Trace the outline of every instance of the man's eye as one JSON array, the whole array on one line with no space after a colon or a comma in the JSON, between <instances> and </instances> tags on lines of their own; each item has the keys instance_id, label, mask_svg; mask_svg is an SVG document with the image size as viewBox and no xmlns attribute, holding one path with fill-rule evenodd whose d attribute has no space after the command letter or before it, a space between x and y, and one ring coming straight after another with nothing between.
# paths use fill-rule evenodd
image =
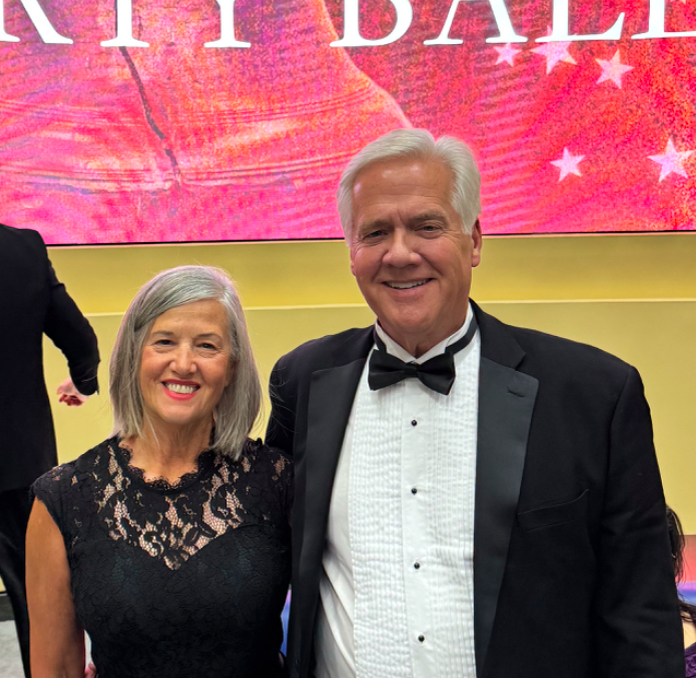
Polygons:
<instances>
[{"instance_id":1,"label":"man's eye","mask_svg":"<svg viewBox=\"0 0 696 678\"><path fill-rule=\"evenodd\" d=\"M369 231L363 235L364 240L365 239L374 239L383 236L385 233L385 231L381 229L376 229L378 230Z\"/></svg>"}]
</instances>

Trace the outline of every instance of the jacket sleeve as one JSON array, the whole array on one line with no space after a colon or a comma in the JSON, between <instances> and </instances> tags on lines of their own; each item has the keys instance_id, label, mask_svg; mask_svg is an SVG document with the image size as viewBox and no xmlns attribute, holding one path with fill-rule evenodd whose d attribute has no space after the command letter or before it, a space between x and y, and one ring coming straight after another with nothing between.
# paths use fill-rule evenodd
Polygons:
<instances>
[{"instance_id":1,"label":"jacket sleeve","mask_svg":"<svg viewBox=\"0 0 696 678\"><path fill-rule=\"evenodd\" d=\"M607 678L685 678L682 631L665 514L665 505L658 465L653 444L652 424L640 377L631 367L615 408L610 431L610 453L607 471L607 483L600 528L599 553L599 581L594 605L596 617L595 631L598 654L598 677Z\"/></svg>"},{"instance_id":2,"label":"jacket sleeve","mask_svg":"<svg viewBox=\"0 0 696 678\"><path fill-rule=\"evenodd\" d=\"M84 395L90 395L98 390L97 371L100 360L96 336L91 326L67 292L64 285L59 282L49 260L47 258L47 272L49 295L49 302L44 325L44 332L63 353L67 360L71 378L76 388Z\"/></svg>"},{"instance_id":3,"label":"jacket sleeve","mask_svg":"<svg viewBox=\"0 0 696 678\"><path fill-rule=\"evenodd\" d=\"M294 451L294 440L297 394L289 380L289 368L286 364L287 356L277 362L272 371L269 386L269 395L272 407L265 439L267 445L279 448L292 458Z\"/></svg>"}]
</instances>

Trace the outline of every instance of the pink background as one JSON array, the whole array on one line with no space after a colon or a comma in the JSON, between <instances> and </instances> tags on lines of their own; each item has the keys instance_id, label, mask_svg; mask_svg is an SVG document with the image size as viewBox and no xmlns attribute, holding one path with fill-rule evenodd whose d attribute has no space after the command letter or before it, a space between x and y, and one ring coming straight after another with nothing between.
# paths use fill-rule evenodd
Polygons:
<instances>
[{"instance_id":1,"label":"pink background","mask_svg":"<svg viewBox=\"0 0 696 678\"><path fill-rule=\"evenodd\" d=\"M412 125L458 136L470 142L479 160L483 179L483 227L485 233L693 230L696 153L694 114L696 63L694 38L632 40L629 36L647 30L649 0L571 1L570 33L602 33L624 12L626 16L621 40L559 43L535 43L551 25L551 0L506 3L516 32L529 38L502 55L503 45L486 44L485 38L498 35L488 1L461 2L449 36L464 39L463 45L423 45L441 33L450 5L439 0L413 0L414 19L407 33L393 45L341 49L328 44L344 33L342 0L236 0L236 38L253 43L250 49L206 49L203 43L220 38L220 12L214 0L133 0L133 34L150 47L105 48L98 43L115 36L114 0L40 0L54 29L75 41L72 45L44 44L18 0L5 0L5 30L22 41L0 43L0 222L40 230L49 244L324 238L341 236L335 209L335 187L343 165L364 144L391 129ZM363 0L361 30L364 37L379 37L391 31L395 13L387 0ZM667 0L667 30L696 30L693 0ZM547 46L560 49L558 63L536 49ZM625 68L606 76L612 58Z\"/></svg>"}]
</instances>

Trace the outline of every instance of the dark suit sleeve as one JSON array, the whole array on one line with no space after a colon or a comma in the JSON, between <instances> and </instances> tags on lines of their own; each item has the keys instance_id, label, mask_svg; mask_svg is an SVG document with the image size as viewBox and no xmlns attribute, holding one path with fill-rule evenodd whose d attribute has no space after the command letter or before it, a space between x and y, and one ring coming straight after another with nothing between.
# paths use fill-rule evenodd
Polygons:
<instances>
[{"instance_id":1,"label":"dark suit sleeve","mask_svg":"<svg viewBox=\"0 0 696 678\"><path fill-rule=\"evenodd\" d=\"M71 378L76 388L84 395L90 395L98 390L97 373L99 355L96 335L91 326L67 292L64 285L58 281L50 261L47 260L48 285L50 298L45 320L44 332L63 353L67 360Z\"/></svg>"},{"instance_id":2,"label":"dark suit sleeve","mask_svg":"<svg viewBox=\"0 0 696 678\"><path fill-rule=\"evenodd\" d=\"M265 439L266 444L280 449L292 457L294 453L294 437L297 394L289 382L289 370L285 358L281 358L274 367L271 374L269 386L269 392L272 408Z\"/></svg>"},{"instance_id":3,"label":"dark suit sleeve","mask_svg":"<svg viewBox=\"0 0 696 678\"><path fill-rule=\"evenodd\" d=\"M595 628L599 663L597 675L604 678L684 678L683 642L666 524L664 499L654 447L650 414L639 375L635 369L631 368L616 406L610 430L610 454L607 471L607 483L600 530L599 579L595 607L597 621Z\"/></svg>"}]
</instances>

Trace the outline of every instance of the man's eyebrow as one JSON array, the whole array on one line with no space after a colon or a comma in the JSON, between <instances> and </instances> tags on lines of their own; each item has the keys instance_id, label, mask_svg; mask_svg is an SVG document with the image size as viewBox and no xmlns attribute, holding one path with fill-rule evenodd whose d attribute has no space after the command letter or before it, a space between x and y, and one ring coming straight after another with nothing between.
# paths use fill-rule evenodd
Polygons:
<instances>
[{"instance_id":1,"label":"man's eyebrow","mask_svg":"<svg viewBox=\"0 0 696 678\"><path fill-rule=\"evenodd\" d=\"M428 210L428 211L420 213L409 218L408 223L415 226L425 222L432 221L443 223L446 221L446 216L443 212L436 210ZM359 225L357 230L362 233L391 226L391 221L388 219L374 219L376 220L367 221Z\"/></svg>"},{"instance_id":2,"label":"man's eyebrow","mask_svg":"<svg viewBox=\"0 0 696 678\"><path fill-rule=\"evenodd\" d=\"M409 218L409 225L418 225L430 221L434 221L442 223L446 222L446 215L439 211L435 210L432 210L420 213Z\"/></svg>"}]
</instances>

